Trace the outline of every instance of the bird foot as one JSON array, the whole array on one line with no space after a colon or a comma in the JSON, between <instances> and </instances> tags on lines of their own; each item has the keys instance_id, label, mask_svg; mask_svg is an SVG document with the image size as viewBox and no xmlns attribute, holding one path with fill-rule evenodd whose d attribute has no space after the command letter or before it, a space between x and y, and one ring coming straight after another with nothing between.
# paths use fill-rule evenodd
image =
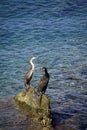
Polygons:
<instances>
[{"instance_id":1,"label":"bird foot","mask_svg":"<svg viewBox=\"0 0 87 130\"><path fill-rule=\"evenodd\" d=\"M26 92L28 92L30 88L30 86L26 88Z\"/></svg>"}]
</instances>

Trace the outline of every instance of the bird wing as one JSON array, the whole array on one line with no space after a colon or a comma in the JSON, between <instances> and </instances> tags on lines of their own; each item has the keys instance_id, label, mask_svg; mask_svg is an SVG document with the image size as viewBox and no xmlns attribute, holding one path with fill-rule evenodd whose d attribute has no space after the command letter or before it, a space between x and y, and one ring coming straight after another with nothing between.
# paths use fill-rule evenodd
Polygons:
<instances>
[{"instance_id":1,"label":"bird wing","mask_svg":"<svg viewBox=\"0 0 87 130\"><path fill-rule=\"evenodd\" d=\"M42 92L44 88L47 87L49 80L47 77L42 77L39 82L38 85L38 90L41 91L42 89Z\"/></svg>"}]
</instances>

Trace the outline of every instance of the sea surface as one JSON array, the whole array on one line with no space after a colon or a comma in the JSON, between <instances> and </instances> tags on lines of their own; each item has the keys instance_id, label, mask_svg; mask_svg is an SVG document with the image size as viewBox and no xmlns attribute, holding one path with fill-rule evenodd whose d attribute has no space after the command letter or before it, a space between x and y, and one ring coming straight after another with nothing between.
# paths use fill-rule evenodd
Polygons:
<instances>
[{"instance_id":1,"label":"sea surface","mask_svg":"<svg viewBox=\"0 0 87 130\"><path fill-rule=\"evenodd\" d=\"M53 124L57 130L58 124L69 126L76 130L87 130L87 0L1 0L0 3L0 98L11 98L15 96L19 92L25 89L24 84L24 77L30 65L29 63L30 57L35 56L39 56L35 61L34 59L35 69L34 76L32 80L31 84L35 86L35 89L37 89L37 85L40 78L43 74L40 70L41 67L47 67L50 75L50 79L48 87L46 93L50 97L51 101L51 107L53 114L54 121Z\"/></svg>"}]
</instances>

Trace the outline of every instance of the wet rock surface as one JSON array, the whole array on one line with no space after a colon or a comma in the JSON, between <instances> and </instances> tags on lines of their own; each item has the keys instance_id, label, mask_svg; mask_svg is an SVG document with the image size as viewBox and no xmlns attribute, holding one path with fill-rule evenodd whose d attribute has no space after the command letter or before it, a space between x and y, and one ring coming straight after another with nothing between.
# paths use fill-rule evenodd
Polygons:
<instances>
[{"instance_id":1,"label":"wet rock surface","mask_svg":"<svg viewBox=\"0 0 87 130\"><path fill-rule=\"evenodd\" d=\"M50 100L47 95L43 94L42 94L38 96L38 95L35 91L34 87L32 85L27 91L23 91L17 94L14 98L16 102L19 106L20 108L30 113L30 115L34 116L33 117L33 121L34 121L40 124L40 125L45 127L45 129L50 127L51 130L52 117L51 119L50 108Z\"/></svg>"}]
</instances>

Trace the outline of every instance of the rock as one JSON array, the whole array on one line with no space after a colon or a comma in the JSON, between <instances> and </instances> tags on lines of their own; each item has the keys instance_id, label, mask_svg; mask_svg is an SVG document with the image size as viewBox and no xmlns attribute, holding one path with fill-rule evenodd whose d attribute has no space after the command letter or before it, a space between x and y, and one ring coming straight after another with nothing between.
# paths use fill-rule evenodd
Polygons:
<instances>
[{"instance_id":1,"label":"rock","mask_svg":"<svg viewBox=\"0 0 87 130\"><path fill-rule=\"evenodd\" d=\"M50 100L46 94L43 94L39 96L37 94L35 91L34 87L32 86L28 89L27 93L26 91L23 91L19 93L14 97L15 101L19 104L20 107L21 105L21 108L25 109L34 116L34 120L41 123L42 126L50 126L52 121L50 111Z\"/></svg>"}]
</instances>

